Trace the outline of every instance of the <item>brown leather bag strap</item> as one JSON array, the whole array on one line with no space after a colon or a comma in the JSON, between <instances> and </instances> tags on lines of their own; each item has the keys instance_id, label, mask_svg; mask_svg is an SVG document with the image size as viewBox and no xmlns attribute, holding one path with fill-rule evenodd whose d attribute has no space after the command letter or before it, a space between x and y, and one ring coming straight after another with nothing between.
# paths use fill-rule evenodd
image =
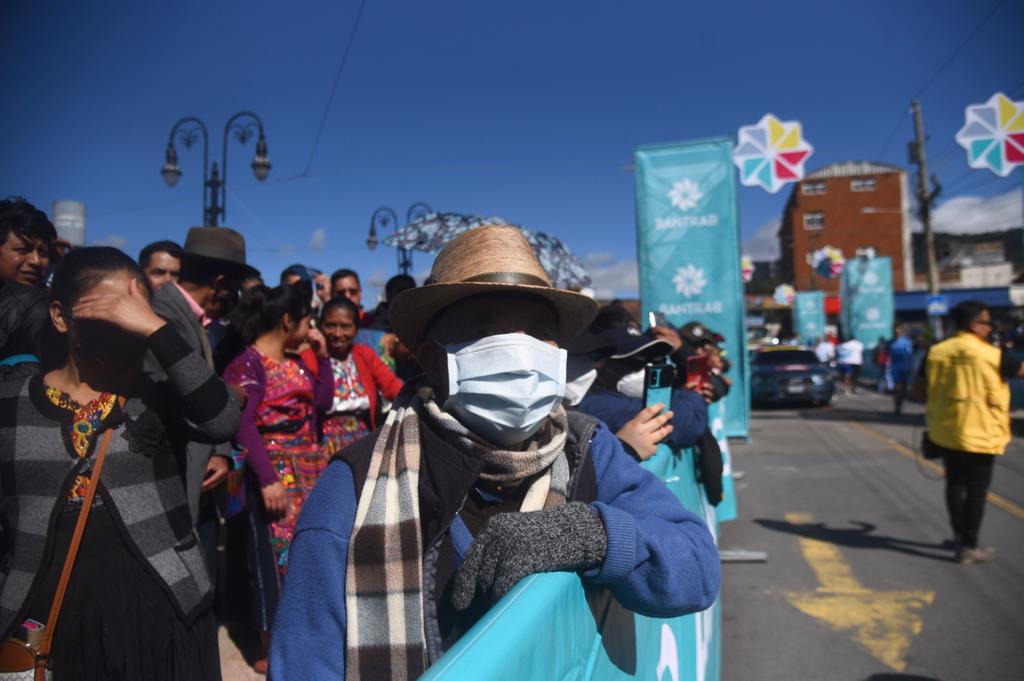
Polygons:
<instances>
[{"instance_id":1,"label":"brown leather bag strap","mask_svg":"<svg viewBox=\"0 0 1024 681\"><path fill-rule=\"evenodd\" d=\"M54 633L69 580L93 502L108 449L114 433L117 429L116 425L110 428L104 433L97 449L89 481L59 580L48 617L45 630L37 652L37 679L39 671L44 669L50 650ZM120 397L119 404L123 411L125 399Z\"/></svg>"}]
</instances>

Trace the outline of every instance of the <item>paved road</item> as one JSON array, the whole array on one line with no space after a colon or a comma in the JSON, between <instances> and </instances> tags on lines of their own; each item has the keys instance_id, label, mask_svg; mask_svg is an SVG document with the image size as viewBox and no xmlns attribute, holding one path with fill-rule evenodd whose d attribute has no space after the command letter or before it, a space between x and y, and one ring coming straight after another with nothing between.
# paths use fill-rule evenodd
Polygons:
<instances>
[{"instance_id":1,"label":"paved road","mask_svg":"<svg viewBox=\"0 0 1024 681\"><path fill-rule=\"evenodd\" d=\"M723 609L723 680L963 681L1024 679L1024 442L1017 438L998 464L982 531L982 542L998 549L995 563L964 567L953 562L945 511L938 471L916 463L911 452L923 421L920 406L911 405L903 418L891 417L891 401L879 395L859 392L823 409L754 411L750 443L733 447L734 466L747 474L737 485L741 519L722 526L721 546L765 550L771 555L765 564L731 564L724 566Z\"/></svg>"}]
</instances>

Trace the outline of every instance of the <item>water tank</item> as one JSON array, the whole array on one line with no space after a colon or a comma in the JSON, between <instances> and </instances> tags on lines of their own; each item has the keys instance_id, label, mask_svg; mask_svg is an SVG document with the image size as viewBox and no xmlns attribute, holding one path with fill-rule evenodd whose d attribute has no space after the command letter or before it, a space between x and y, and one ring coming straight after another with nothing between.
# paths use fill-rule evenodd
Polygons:
<instances>
[{"instance_id":1,"label":"water tank","mask_svg":"<svg viewBox=\"0 0 1024 681\"><path fill-rule=\"evenodd\" d=\"M53 223L59 238L65 240L74 247L80 247L85 245L85 232L86 228L85 215L85 206L83 202L68 200L60 200L53 203Z\"/></svg>"}]
</instances>

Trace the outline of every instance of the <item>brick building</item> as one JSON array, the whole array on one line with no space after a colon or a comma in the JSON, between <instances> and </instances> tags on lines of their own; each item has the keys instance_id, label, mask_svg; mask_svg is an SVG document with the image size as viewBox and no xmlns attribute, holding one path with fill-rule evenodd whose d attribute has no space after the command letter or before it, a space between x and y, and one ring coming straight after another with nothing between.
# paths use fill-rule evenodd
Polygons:
<instances>
[{"instance_id":1,"label":"brick building","mask_svg":"<svg viewBox=\"0 0 1024 681\"><path fill-rule=\"evenodd\" d=\"M793 284L798 291L821 290L831 294L838 294L839 280L825 278L813 273L808 254L825 246L839 248L848 260L864 249L873 248L876 255L892 258L894 290L913 288L913 266L910 224L910 200L906 172L894 165L862 161L849 161L835 164L816 170L794 185L786 205L778 233L780 245L780 278Z\"/></svg>"}]
</instances>

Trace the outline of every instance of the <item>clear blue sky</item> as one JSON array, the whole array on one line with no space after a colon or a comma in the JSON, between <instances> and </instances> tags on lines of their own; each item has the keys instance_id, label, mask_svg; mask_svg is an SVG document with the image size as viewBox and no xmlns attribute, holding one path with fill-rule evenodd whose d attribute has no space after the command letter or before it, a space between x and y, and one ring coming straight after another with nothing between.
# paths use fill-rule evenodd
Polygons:
<instances>
[{"instance_id":1,"label":"clear blue sky","mask_svg":"<svg viewBox=\"0 0 1024 681\"><path fill-rule=\"evenodd\" d=\"M381 281L396 270L391 248L365 249L369 216L376 207L389 204L402 214L412 201L425 200L438 209L496 216L562 237L576 253L604 266L610 286L622 290L635 251L632 173L626 168L638 144L729 134L769 112L802 122L815 151L808 169L848 158L906 163L907 104L993 6L993 2L665 2L368 2L308 177L298 179L304 169L359 2L258 2L92 3L10 0L0 6L0 130L0 194L22 194L48 211L53 199L77 199L87 203L89 240L121 242L130 254L157 237L181 239L201 215L200 154L178 149L184 175L176 189L166 188L159 174L169 127L181 116L198 115L212 128L211 152L219 157L223 122L238 109L253 109L265 120L273 170L267 183L258 185L247 168L253 151L230 143L228 223L246 234L253 263L274 279L282 267L297 260L327 270L346 265ZM1024 100L1024 2L1008 0L922 94L931 158L950 195L990 196L1021 187L1021 170L1001 181L986 171L970 171L954 140L966 104L984 102L997 89ZM787 194L740 188L740 208L745 238L779 215ZM317 229L327 230L321 250L309 248ZM416 255L417 274L429 268L430 256Z\"/></svg>"}]
</instances>

